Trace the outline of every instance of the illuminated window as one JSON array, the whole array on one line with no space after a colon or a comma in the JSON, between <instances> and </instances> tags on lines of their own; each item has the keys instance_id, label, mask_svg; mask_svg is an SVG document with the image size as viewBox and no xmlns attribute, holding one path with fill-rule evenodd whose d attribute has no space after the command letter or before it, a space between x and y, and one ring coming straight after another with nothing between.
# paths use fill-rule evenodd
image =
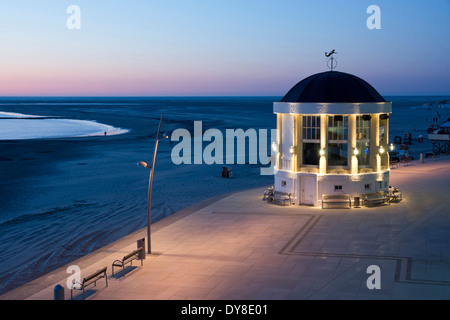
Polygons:
<instances>
[{"instance_id":1,"label":"illuminated window","mask_svg":"<svg viewBox=\"0 0 450 320\"><path fill-rule=\"evenodd\" d=\"M303 116L303 140L320 140L320 116Z\"/></svg>"},{"instance_id":2,"label":"illuminated window","mask_svg":"<svg viewBox=\"0 0 450 320\"><path fill-rule=\"evenodd\" d=\"M379 134L380 144L383 144L385 141L385 133L387 127L388 129L388 123L389 115L387 114L381 114L379 120Z\"/></svg>"},{"instance_id":3,"label":"illuminated window","mask_svg":"<svg viewBox=\"0 0 450 320\"><path fill-rule=\"evenodd\" d=\"M320 137L320 116L302 116L302 153L303 165L310 165L319 166Z\"/></svg>"},{"instance_id":4,"label":"illuminated window","mask_svg":"<svg viewBox=\"0 0 450 320\"><path fill-rule=\"evenodd\" d=\"M364 116L356 116L356 147L358 151L357 158L359 167L370 167L370 128L371 130L370 123L370 117Z\"/></svg>"},{"instance_id":5,"label":"illuminated window","mask_svg":"<svg viewBox=\"0 0 450 320\"><path fill-rule=\"evenodd\" d=\"M338 115L334 116L328 116L328 145L327 149L328 151L327 158L329 166L339 166L344 167L348 165L348 116L343 116Z\"/></svg>"}]
</instances>

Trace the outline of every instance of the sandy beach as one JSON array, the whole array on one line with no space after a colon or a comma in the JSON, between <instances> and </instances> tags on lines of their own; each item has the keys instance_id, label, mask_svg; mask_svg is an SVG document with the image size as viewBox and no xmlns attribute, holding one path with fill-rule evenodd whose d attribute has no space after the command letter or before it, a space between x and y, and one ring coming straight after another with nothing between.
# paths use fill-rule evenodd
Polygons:
<instances>
[{"instance_id":1,"label":"sandy beach","mask_svg":"<svg viewBox=\"0 0 450 320\"><path fill-rule=\"evenodd\" d=\"M0 181L1 235L1 249L5 258L1 263L2 272L0 279L2 286L0 293L4 293L66 265L145 227L146 218L148 171L135 165L140 160L150 161L153 152L154 138L161 113L165 114L164 130L183 128L192 129L193 120L203 120L204 129L211 128L275 128L275 118L272 112L273 97L256 98L169 98L149 99L143 106L142 101L127 99L120 101L69 101L61 100L40 102L39 98L20 104L3 104L0 111L49 116L61 116L72 119L93 120L131 131L122 135L78 138L18 140L0 142ZM273 177L259 175L259 165L233 165L234 179L221 179L222 165L190 165L176 166L171 162L170 151L173 146L169 141L162 141L159 147L153 193L152 207L154 223L205 200L231 192L273 184ZM400 98L391 117L391 139L396 135L404 136L404 132L411 132L414 140L410 154L418 159L420 152L431 151L431 144L426 141L420 145L417 141L418 136L424 134L431 118L427 115L426 110L409 108L436 99L425 98L411 101ZM209 109L213 104L214 112Z\"/></svg>"}]
</instances>

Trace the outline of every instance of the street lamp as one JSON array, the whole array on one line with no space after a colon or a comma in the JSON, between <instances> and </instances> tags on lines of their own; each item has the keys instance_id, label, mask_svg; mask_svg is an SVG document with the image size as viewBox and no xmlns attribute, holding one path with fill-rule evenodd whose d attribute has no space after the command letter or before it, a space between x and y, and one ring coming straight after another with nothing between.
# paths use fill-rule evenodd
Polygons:
<instances>
[{"instance_id":1,"label":"street lamp","mask_svg":"<svg viewBox=\"0 0 450 320\"><path fill-rule=\"evenodd\" d=\"M147 213L148 217L147 234L147 253L151 255L151 200L152 184L155 165L157 150L159 140L168 138L168 136L164 135L160 137L160 132L163 119L163 114L161 117L156 137L153 159L152 165L148 165L146 162L142 161L138 162L137 165L150 169L149 184L148 189L148 204Z\"/></svg>"}]
</instances>

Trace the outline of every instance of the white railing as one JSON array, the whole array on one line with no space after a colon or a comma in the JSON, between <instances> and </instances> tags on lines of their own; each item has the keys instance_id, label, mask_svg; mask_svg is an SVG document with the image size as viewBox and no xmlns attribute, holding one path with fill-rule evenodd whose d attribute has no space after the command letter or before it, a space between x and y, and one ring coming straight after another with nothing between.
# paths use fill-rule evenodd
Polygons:
<instances>
[{"instance_id":1,"label":"white railing","mask_svg":"<svg viewBox=\"0 0 450 320\"><path fill-rule=\"evenodd\" d=\"M292 168L292 161L289 159L282 159L282 169L287 170L291 170Z\"/></svg>"}]
</instances>

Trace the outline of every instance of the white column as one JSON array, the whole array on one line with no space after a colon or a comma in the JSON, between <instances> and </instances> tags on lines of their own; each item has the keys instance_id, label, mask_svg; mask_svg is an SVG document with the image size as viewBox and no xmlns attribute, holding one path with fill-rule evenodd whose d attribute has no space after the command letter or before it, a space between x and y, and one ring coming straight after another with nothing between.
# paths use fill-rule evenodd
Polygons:
<instances>
[{"instance_id":1,"label":"white column","mask_svg":"<svg viewBox=\"0 0 450 320\"><path fill-rule=\"evenodd\" d=\"M356 115L349 115L348 142L349 140L348 147L348 154L350 157L350 173L353 174L357 174L358 172L358 161L357 157L354 153L354 149L355 150L357 145L356 144Z\"/></svg>"},{"instance_id":2,"label":"white column","mask_svg":"<svg viewBox=\"0 0 450 320\"><path fill-rule=\"evenodd\" d=\"M380 145L379 132L380 134L379 127L379 114L374 114L372 115L371 124L371 139L370 143L371 149L371 156L372 168L375 172L379 172L381 163L380 162L379 149Z\"/></svg>"},{"instance_id":3,"label":"white column","mask_svg":"<svg viewBox=\"0 0 450 320\"><path fill-rule=\"evenodd\" d=\"M321 126L320 139L320 148L325 151L327 146L327 127L328 123L327 118L328 120L327 115L320 115ZM320 174L326 174L327 172L327 165L326 152L325 154L320 156L319 163L319 170Z\"/></svg>"}]
</instances>

